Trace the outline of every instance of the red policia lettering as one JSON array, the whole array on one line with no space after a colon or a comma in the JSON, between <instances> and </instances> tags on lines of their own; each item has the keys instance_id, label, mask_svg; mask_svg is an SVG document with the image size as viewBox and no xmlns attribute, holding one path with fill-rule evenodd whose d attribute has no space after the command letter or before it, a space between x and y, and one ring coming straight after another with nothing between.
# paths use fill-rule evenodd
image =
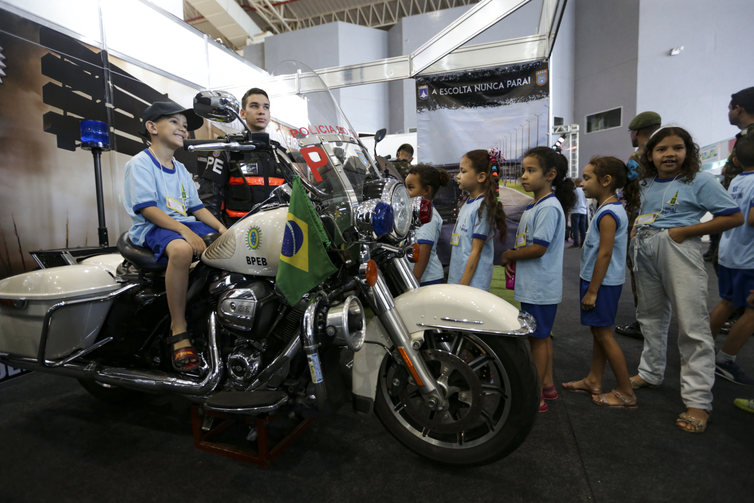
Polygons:
<instances>
[{"instance_id":1,"label":"red policia lettering","mask_svg":"<svg viewBox=\"0 0 754 503\"><path fill-rule=\"evenodd\" d=\"M308 167L310 168L316 181L322 183L323 179L318 170L320 168L328 164L328 159L326 153L318 146L304 147L300 151L304 158ZM316 160L312 154L316 155L317 159Z\"/></svg>"},{"instance_id":2,"label":"red policia lettering","mask_svg":"<svg viewBox=\"0 0 754 503\"><path fill-rule=\"evenodd\" d=\"M323 134L332 134L349 135L353 137L357 137L357 135L354 131L346 129L342 127L336 127L329 125L310 125L309 128L305 127L302 127L298 129L290 129L290 133L294 138L298 136L305 137L310 135Z\"/></svg>"}]
</instances>

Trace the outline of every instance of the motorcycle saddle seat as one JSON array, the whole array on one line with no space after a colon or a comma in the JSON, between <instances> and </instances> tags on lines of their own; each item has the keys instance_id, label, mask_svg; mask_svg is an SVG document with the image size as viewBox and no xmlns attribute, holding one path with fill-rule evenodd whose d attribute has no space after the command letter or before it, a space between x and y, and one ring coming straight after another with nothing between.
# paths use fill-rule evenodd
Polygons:
<instances>
[{"instance_id":1,"label":"motorcycle saddle seat","mask_svg":"<svg viewBox=\"0 0 754 503\"><path fill-rule=\"evenodd\" d=\"M167 269L167 263L158 263L154 257L154 252L147 248L135 245L130 238L128 230L119 237L117 244L118 252L123 256L125 260L142 270L150 272L163 271ZM219 235L219 233L210 233L202 237L208 247Z\"/></svg>"}]
</instances>

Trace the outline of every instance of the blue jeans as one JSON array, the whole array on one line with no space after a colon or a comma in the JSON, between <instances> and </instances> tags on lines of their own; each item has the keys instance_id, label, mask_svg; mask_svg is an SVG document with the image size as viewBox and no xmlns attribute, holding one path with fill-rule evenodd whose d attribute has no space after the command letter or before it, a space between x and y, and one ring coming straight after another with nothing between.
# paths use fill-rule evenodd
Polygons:
<instances>
[{"instance_id":1,"label":"blue jeans","mask_svg":"<svg viewBox=\"0 0 754 503\"><path fill-rule=\"evenodd\" d=\"M570 213L571 223L571 227L573 239L574 246L582 246L584 242L586 234L586 229L587 215L580 213Z\"/></svg>"}]
</instances>

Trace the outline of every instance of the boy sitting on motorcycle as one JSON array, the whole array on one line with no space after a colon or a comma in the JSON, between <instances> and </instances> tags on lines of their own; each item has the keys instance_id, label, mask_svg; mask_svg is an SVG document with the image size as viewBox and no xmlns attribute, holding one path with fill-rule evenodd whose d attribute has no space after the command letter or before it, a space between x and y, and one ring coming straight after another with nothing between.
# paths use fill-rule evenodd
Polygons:
<instances>
[{"instance_id":1,"label":"boy sitting on motorcycle","mask_svg":"<svg viewBox=\"0 0 754 503\"><path fill-rule=\"evenodd\" d=\"M202 205L191 176L183 164L172 158L175 150L182 147L188 132L200 127L204 121L192 111L170 102L155 102L144 111L140 133L148 139L150 146L135 156L126 164L124 205L132 220L129 236L135 245L150 248L158 263L167 263L165 282L168 306L171 317L171 333L166 342L172 345L172 365L178 372L190 371L199 365L199 359L189 339L185 311L189 269L194 257L200 255L206 247L200 236L216 231L222 233L227 229Z\"/></svg>"}]
</instances>

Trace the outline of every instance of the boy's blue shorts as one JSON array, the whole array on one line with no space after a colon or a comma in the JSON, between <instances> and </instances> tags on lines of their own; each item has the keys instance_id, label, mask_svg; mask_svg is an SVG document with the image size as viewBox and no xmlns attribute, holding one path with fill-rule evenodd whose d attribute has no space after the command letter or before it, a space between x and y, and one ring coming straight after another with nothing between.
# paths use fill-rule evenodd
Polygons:
<instances>
[{"instance_id":1,"label":"boy's blue shorts","mask_svg":"<svg viewBox=\"0 0 754 503\"><path fill-rule=\"evenodd\" d=\"M165 249L170 242L177 239L184 239L181 235L175 232L159 227L155 225L149 230L145 236L145 240L144 247L148 248L154 252L156 263L165 264L168 262L168 257L164 255ZM218 232L201 222L196 221L194 222L183 222L183 224L190 228L193 232L199 236L203 236L209 233Z\"/></svg>"},{"instance_id":2,"label":"boy's blue shorts","mask_svg":"<svg viewBox=\"0 0 754 503\"><path fill-rule=\"evenodd\" d=\"M584 310L581 306L581 301L586 294L589 288L590 282L580 278L580 293L579 302L581 317L581 324L585 326L591 326L598 327L614 325L623 284L613 286L601 285L598 291L595 307L589 310Z\"/></svg>"},{"instance_id":3,"label":"boy's blue shorts","mask_svg":"<svg viewBox=\"0 0 754 503\"><path fill-rule=\"evenodd\" d=\"M719 296L732 302L735 307L752 307L747 304L746 299L750 294L751 290L754 290L754 270L729 268L719 264L718 269L718 278Z\"/></svg>"},{"instance_id":4,"label":"boy's blue shorts","mask_svg":"<svg viewBox=\"0 0 754 503\"><path fill-rule=\"evenodd\" d=\"M558 305L559 304L542 305L530 304L521 302L521 310L528 313L533 316L537 324L536 331L529 335L530 337L541 338L545 338L550 336L554 322Z\"/></svg>"},{"instance_id":5,"label":"boy's blue shorts","mask_svg":"<svg viewBox=\"0 0 754 503\"><path fill-rule=\"evenodd\" d=\"M434 280L429 281L420 283L420 286L426 286L438 284L443 284L443 280L444 281L441 277L440 279Z\"/></svg>"}]
</instances>

